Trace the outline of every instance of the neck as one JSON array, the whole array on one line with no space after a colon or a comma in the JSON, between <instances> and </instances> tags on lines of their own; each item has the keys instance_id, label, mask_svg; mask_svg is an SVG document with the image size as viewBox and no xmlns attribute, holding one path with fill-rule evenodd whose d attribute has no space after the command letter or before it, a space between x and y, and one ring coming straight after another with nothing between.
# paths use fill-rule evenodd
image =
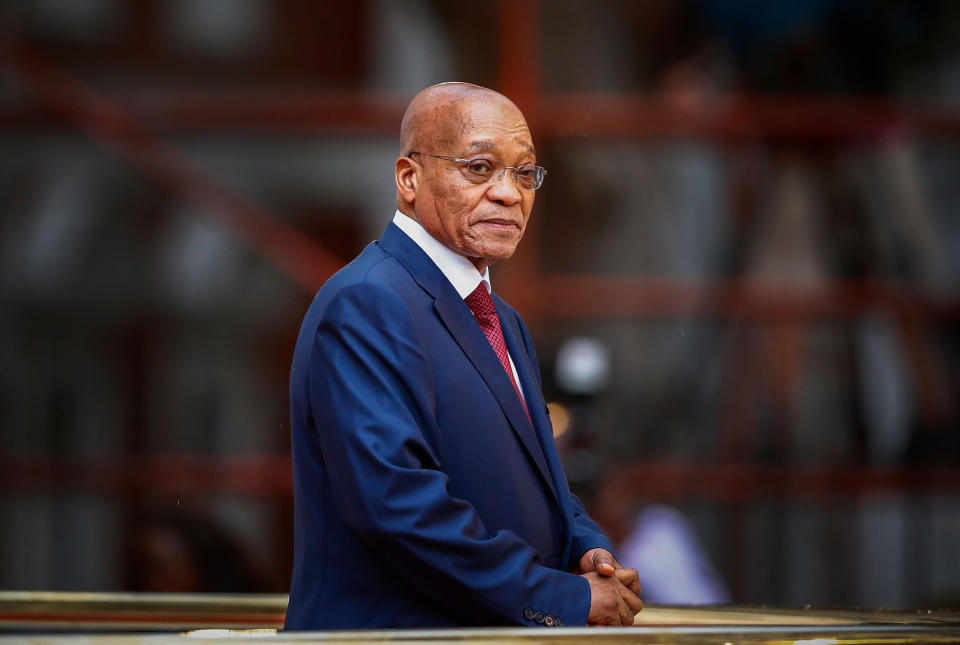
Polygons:
<instances>
[{"instance_id":1,"label":"neck","mask_svg":"<svg viewBox=\"0 0 960 645\"><path fill-rule=\"evenodd\" d=\"M484 258L466 256L482 275L493 262ZM398 206L397 210L404 215L419 223L419 221L414 211L408 207L406 203L398 201ZM457 249L450 249L455 252L462 255Z\"/></svg>"},{"instance_id":2,"label":"neck","mask_svg":"<svg viewBox=\"0 0 960 645\"><path fill-rule=\"evenodd\" d=\"M485 259L473 257L467 257L482 275L491 264L492 263L485 260Z\"/></svg>"}]
</instances>

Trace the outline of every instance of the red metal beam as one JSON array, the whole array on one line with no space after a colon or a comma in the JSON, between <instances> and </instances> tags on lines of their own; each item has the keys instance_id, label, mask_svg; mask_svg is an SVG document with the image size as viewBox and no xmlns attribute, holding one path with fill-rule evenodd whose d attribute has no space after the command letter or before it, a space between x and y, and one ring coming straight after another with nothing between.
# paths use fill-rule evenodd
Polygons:
<instances>
[{"instance_id":1,"label":"red metal beam","mask_svg":"<svg viewBox=\"0 0 960 645\"><path fill-rule=\"evenodd\" d=\"M625 318L632 319L673 317L716 318L743 320L851 318L877 311L894 314L908 314L947 320L960 320L960 295L955 292L925 292L914 286L890 282L866 281L846 281L817 285L808 285L749 279L693 279L629 276L577 275L543 276L533 290L537 295L535 306L543 316L558 318Z\"/></svg>"},{"instance_id":2,"label":"red metal beam","mask_svg":"<svg viewBox=\"0 0 960 645\"><path fill-rule=\"evenodd\" d=\"M174 129L217 133L250 130L265 130L277 134L305 134L335 136L379 136L397 138L402 114L411 97L407 95L345 91L279 91L197 90L177 91L152 89L120 92L114 95L118 103L161 129Z\"/></svg>"},{"instance_id":3,"label":"red metal beam","mask_svg":"<svg viewBox=\"0 0 960 645\"><path fill-rule=\"evenodd\" d=\"M549 106L542 117L552 137L600 137L633 138L686 136L727 139L779 137L812 139L869 138L905 131L954 136L960 135L960 105L946 102L897 101L877 96L840 95L836 96L731 94L704 95L695 103L680 102L668 95L608 94L553 94L546 99Z\"/></svg>"},{"instance_id":4,"label":"red metal beam","mask_svg":"<svg viewBox=\"0 0 960 645\"><path fill-rule=\"evenodd\" d=\"M144 494L193 496L199 492L206 494L218 491L247 495L292 495L292 472L290 454L279 455L234 457L228 456L160 455L139 457L109 456L90 458L3 459L0 463L0 488L9 493L41 490L60 491L83 489L106 495L121 495L137 490Z\"/></svg>"},{"instance_id":5,"label":"red metal beam","mask_svg":"<svg viewBox=\"0 0 960 645\"><path fill-rule=\"evenodd\" d=\"M766 499L831 501L840 498L856 498L882 495L925 494L960 495L960 467L953 465L927 465L915 467L819 466L766 465L750 463L644 461L620 466L609 482L623 499L640 496L652 500L704 499L724 503L740 503ZM267 456L223 457L180 455L129 458L117 456L77 459L24 459L7 458L0 460L0 486L7 494L68 491L92 491L106 495L121 495L133 489L148 495L162 496L225 493L254 496L290 495L292 491L291 464L289 454Z\"/></svg>"},{"instance_id":6,"label":"red metal beam","mask_svg":"<svg viewBox=\"0 0 960 645\"><path fill-rule=\"evenodd\" d=\"M960 136L960 105L944 101L892 100L875 96L842 95L834 96L731 94L711 96L703 105L693 108L675 103L669 96L632 93L590 94L566 93L539 94L535 81L527 84L520 81L519 70L504 71L500 84L507 94L531 105L523 108L538 141L547 138L602 138L635 139L688 137L728 140L763 138L785 138L823 140L873 138L906 132L922 135ZM101 97L150 124L153 132L181 132L301 134L324 136L372 136L395 137L408 95L265 89L253 90L136 89L101 93ZM28 104L8 99L0 107L0 128L12 131L57 125L37 108L47 108L47 103Z\"/></svg>"},{"instance_id":7,"label":"red metal beam","mask_svg":"<svg viewBox=\"0 0 960 645\"><path fill-rule=\"evenodd\" d=\"M948 496L960 496L960 468L953 466L894 467L850 466L802 466L760 465L753 463L702 463L639 462L623 467L609 482L613 490L620 492L617 498L626 502L632 499L681 501L699 499L721 503L740 503L764 500L779 500L829 502L879 496L937 494Z\"/></svg>"},{"instance_id":8,"label":"red metal beam","mask_svg":"<svg viewBox=\"0 0 960 645\"><path fill-rule=\"evenodd\" d=\"M196 207L199 213L210 218L230 232L242 243L266 259L295 283L312 294L342 263L333 254L249 198L218 181L188 159L175 148L158 138L131 113L105 95L80 82L37 51L23 47L0 34L0 50L7 65L17 75L31 95L53 115L86 134L157 183Z\"/></svg>"},{"instance_id":9,"label":"red metal beam","mask_svg":"<svg viewBox=\"0 0 960 645\"><path fill-rule=\"evenodd\" d=\"M540 5L539 0L501 0L499 4L499 50L498 91L509 97L524 112L528 119L535 120L540 94Z\"/></svg>"}]
</instances>

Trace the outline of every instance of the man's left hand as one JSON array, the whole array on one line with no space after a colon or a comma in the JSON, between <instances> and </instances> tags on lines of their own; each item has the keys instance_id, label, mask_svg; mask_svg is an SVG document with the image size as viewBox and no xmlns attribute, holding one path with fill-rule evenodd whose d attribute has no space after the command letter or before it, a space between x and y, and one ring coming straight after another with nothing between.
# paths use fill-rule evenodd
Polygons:
<instances>
[{"instance_id":1,"label":"man's left hand","mask_svg":"<svg viewBox=\"0 0 960 645\"><path fill-rule=\"evenodd\" d=\"M642 592L637 569L623 568L613 555L608 550L601 548L595 548L585 552L580 558L577 569L573 572L581 575L586 573L595 572L604 577L614 576L626 587L638 595Z\"/></svg>"}]
</instances>

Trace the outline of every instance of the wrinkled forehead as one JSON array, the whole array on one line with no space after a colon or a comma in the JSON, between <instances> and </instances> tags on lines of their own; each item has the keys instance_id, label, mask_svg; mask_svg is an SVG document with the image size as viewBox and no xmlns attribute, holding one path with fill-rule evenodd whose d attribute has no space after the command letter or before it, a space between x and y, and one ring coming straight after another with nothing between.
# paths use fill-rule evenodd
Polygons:
<instances>
[{"instance_id":1,"label":"wrinkled forehead","mask_svg":"<svg viewBox=\"0 0 960 645\"><path fill-rule=\"evenodd\" d=\"M465 99L449 103L446 107L446 116L442 125L444 143L451 147L455 154L470 154L480 152L497 152L514 155L535 153L531 135L523 114L513 103L501 96L491 93L491 95Z\"/></svg>"}]
</instances>

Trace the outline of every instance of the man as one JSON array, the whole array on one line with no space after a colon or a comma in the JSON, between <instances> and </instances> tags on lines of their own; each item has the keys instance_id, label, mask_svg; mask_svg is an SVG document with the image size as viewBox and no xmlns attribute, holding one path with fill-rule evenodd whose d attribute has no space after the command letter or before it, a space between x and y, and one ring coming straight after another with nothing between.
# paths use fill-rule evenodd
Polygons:
<instances>
[{"instance_id":1,"label":"man","mask_svg":"<svg viewBox=\"0 0 960 645\"><path fill-rule=\"evenodd\" d=\"M411 101L401 124L402 152L395 165L398 211L382 236L321 288L304 319L291 368L291 404L295 497L295 558L286 629L311 629L525 624L538 625L630 624L642 606L636 570L622 568L611 553L610 543L570 491L556 453L531 338L516 311L490 292L488 265L511 256L523 234L542 175L524 116L511 101L491 90L460 82L429 87Z\"/></svg>"}]
</instances>

